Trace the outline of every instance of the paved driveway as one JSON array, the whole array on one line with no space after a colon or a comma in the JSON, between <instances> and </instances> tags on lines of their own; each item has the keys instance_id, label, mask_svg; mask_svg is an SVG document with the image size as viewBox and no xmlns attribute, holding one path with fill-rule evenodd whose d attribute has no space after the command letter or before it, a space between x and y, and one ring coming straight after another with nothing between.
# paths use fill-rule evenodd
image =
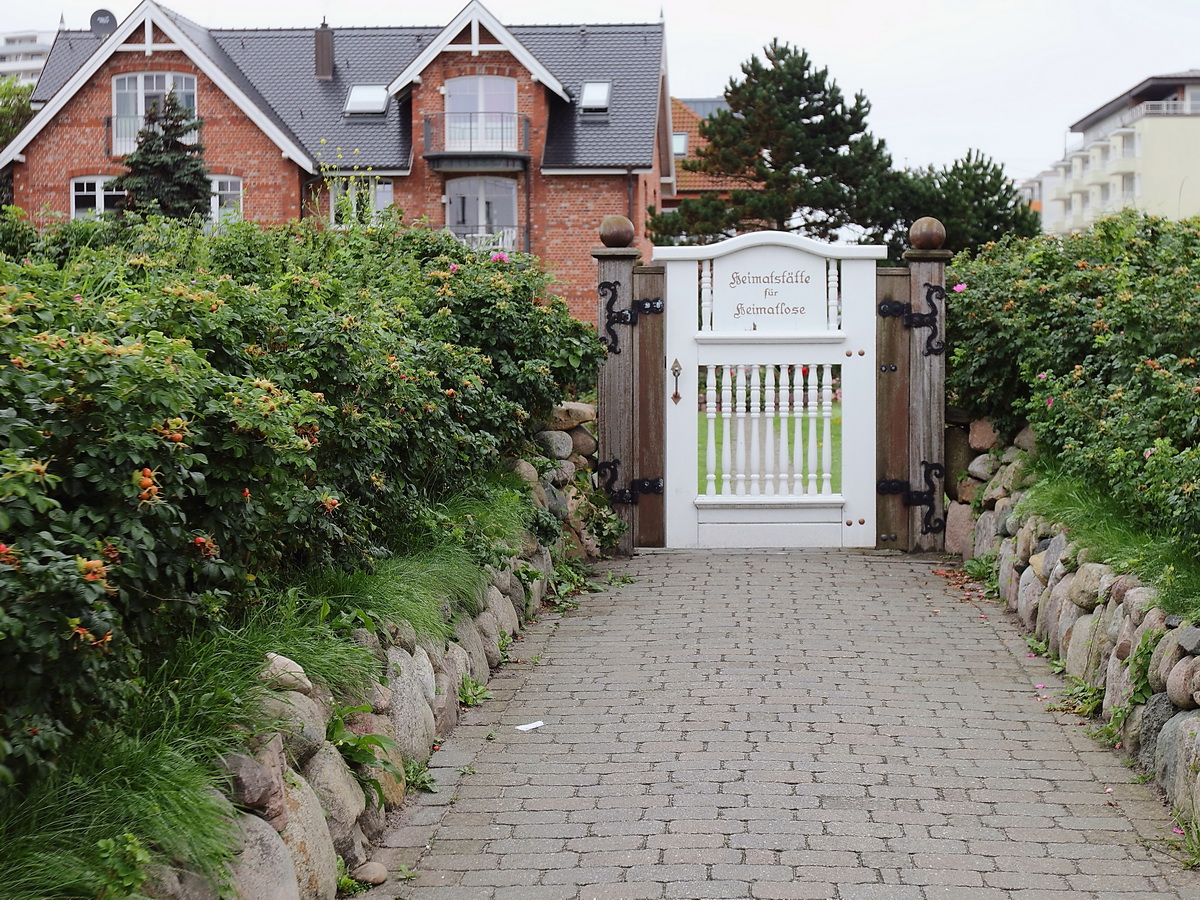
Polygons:
<instances>
[{"instance_id":1,"label":"paved driveway","mask_svg":"<svg viewBox=\"0 0 1200 900\"><path fill-rule=\"evenodd\" d=\"M495 699L473 710L431 761L442 790L417 797L397 815L377 859L416 876L391 882L367 896L421 900L554 900L598 898L815 898L819 900L932 900L1200 898L1200 876L1183 870L1155 842L1172 836L1168 810L1118 757L1087 737L1077 717L1048 710L1061 683L1040 659L1031 659L1013 621L992 603L968 601L936 573L935 559L856 552L659 552L604 565L635 580L580 599L579 610L545 617L513 649L523 660L504 668L491 683Z\"/></svg>"}]
</instances>

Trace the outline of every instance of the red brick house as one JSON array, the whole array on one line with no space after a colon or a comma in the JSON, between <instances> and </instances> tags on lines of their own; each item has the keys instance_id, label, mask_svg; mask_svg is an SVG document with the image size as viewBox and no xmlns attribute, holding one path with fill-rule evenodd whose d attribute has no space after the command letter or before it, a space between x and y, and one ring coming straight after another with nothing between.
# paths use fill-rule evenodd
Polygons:
<instances>
[{"instance_id":1,"label":"red brick house","mask_svg":"<svg viewBox=\"0 0 1200 900\"><path fill-rule=\"evenodd\" d=\"M686 159L699 159L698 151L709 142L699 134L699 124L713 109L720 108L728 109L728 104L721 98L690 100L671 97L673 132L673 153L677 163ZM682 199L699 197L706 193L716 193L725 197L731 189L747 187L745 180L690 171L677 165L674 196L664 197L662 209L666 211L676 209Z\"/></svg>"},{"instance_id":2,"label":"red brick house","mask_svg":"<svg viewBox=\"0 0 1200 900\"><path fill-rule=\"evenodd\" d=\"M477 0L473 0L445 27L347 28L227 30L205 28L150 0L146 0L110 33L60 31L33 97L37 116L0 155L0 169L12 173L15 204L39 216L80 217L113 207L121 200L103 188L107 180L121 173L147 107L171 90L202 119L205 162L213 177L213 218L231 214L265 224L306 216L338 217L330 198L347 192L356 208L396 205L408 219L448 228L467 243L536 253L565 284L562 289L577 317L595 318L594 249L601 217L618 212L634 221L638 246L648 253L643 212L674 192L674 169L662 23L639 25L504 26Z\"/></svg>"}]
</instances>

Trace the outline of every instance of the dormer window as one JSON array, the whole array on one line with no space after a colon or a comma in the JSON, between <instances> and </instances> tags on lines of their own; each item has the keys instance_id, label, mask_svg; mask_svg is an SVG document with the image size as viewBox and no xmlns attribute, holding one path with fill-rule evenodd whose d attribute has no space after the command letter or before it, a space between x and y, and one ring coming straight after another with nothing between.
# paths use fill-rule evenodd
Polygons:
<instances>
[{"instance_id":1,"label":"dormer window","mask_svg":"<svg viewBox=\"0 0 1200 900\"><path fill-rule=\"evenodd\" d=\"M583 83L579 103L581 111L585 114L602 115L608 113L610 103L612 82L589 81Z\"/></svg>"},{"instance_id":2,"label":"dormer window","mask_svg":"<svg viewBox=\"0 0 1200 900\"><path fill-rule=\"evenodd\" d=\"M353 85L349 91L344 109L345 115L380 115L385 114L389 97L386 85Z\"/></svg>"}]
</instances>

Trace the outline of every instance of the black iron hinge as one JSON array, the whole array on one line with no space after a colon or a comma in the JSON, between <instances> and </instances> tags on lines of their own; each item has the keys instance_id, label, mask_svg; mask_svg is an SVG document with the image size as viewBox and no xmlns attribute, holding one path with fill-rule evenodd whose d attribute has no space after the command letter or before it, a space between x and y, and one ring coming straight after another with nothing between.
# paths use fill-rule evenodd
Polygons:
<instances>
[{"instance_id":1,"label":"black iron hinge","mask_svg":"<svg viewBox=\"0 0 1200 900\"><path fill-rule=\"evenodd\" d=\"M639 495L644 494L663 494L665 489L665 483L663 478L646 479L633 479L628 488L617 488L616 483L619 476L620 461L615 459L610 461L600 462L596 470L598 478L603 479L603 489L607 491L611 504L637 504Z\"/></svg>"},{"instance_id":2,"label":"black iron hinge","mask_svg":"<svg viewBox=\"0 0 1200 900\"><path fill-rule=\"evenodd\" d=\"M945 470L943 465L926 461L921 461L922 474L928 490L913 490L909 480L893 479L884 479L877 482L877 493L885 495L902 495L905 506L920 506L925 507L921 534L940 533L945 530L946 522L944 518L934 518L934 490L940 490L934 479L944 479Z\"/></svg>"},{"instance_id":3,"label":"black iron hinge","mask_svg":"<svg viewBox=\"0 0 1200 900\"><path fill-rule=\"evenodd\" d=\"M636 326L639 316L661 314L664 310L664 303L661 298L647 299L632 302L629 308L618 310L614 309L621 285L619 281L599 283L598 290L599 295L606 300L606 317L605 328L609 336L600 339L607 347L609 353L617 354L621 352L618 342L618 336L613 326L620 324Z\"/></svg>"},{"instance_id":4,"label":"black iron hinge","mask_svg":"<svg viewBox=\"0 0 1200 900\"><path fill-rule=\"evenodd\" d=\"M902 303L898 301L882 301L877 305L880 317L899 317L906 328L930 328L923 356L940 355L945 352L945 341L937 340L938 330L938 309L934 298L944 301L946 296L944 287L926 283L926 301L930 310L927 314L913 312L911 303Z\"/></svg>"}]
</instances>

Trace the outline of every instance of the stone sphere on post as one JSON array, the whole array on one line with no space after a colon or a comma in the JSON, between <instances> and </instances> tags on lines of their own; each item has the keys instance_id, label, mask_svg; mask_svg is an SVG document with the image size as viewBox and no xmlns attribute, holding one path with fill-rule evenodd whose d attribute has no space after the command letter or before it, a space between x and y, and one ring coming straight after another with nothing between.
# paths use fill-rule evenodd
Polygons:
<instances>
[{"instance_id":1,"label":"stone sphere on post","mask_svg":"<svg viewBox=\"0 0 1200 900\"><path fill-rule=\"evenodd\" d=\"M600 238L605 247L612 248L626 248L632 244L634 237L634 225L627 217L619 215L608 215L601 222L599 233Z\"/></svg>"},{"instance_id":2,"label":"stone sphere on post","mask_svg":"<svg viewBox=\"0 0 1200 900\"><path fill-rule=\"evenodd\" d=\"M937 219L933 217L922 217L914 222L909 231L910 244L914 249L923 250L936 250L943 247L946 237L946 231L944 225Z\"/></svg>"}]
</instances>

